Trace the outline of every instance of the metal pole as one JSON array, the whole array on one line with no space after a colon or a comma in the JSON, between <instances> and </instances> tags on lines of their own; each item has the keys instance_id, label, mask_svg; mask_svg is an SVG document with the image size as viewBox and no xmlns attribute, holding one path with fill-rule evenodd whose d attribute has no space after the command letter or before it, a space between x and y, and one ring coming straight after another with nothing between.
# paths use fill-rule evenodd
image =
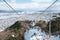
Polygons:
<instances>
[{"instance_id":1,"label":"metal pole","mask_svg":"<svg viewBox=\"0 0 60 40\"><path fill-rule=\"evenodd\" d=\"M49 23L49 37L51 37L51 20Z\"/></svg>"},{"instance_id":2,"label":"metal pole","mask_svg":"<svg viewBox=\"0 0 60 40\"><path fill-rule=\"evenodd\" d=\"M51 23L52 15L50 13L50 16L49 21L50 19L49 24L49 28L48 26L49 30L49 39L51 36Z\"/></svg>"}]
</instances>

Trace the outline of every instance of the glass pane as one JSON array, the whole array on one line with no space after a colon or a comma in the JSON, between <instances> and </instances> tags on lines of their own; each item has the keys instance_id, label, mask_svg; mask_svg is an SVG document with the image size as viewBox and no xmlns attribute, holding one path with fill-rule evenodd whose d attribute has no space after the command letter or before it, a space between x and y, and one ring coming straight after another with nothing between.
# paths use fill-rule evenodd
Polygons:
<instances>
[{"instance_id":1,"label":"glass pane","mask_svg":"<svg viewBox=\"0 0 60 40\"><path fill-rule=\"evenodd\" d=\"M0 40L60 40L60 0L0 0Z\"/></svg>"}]
</instances>

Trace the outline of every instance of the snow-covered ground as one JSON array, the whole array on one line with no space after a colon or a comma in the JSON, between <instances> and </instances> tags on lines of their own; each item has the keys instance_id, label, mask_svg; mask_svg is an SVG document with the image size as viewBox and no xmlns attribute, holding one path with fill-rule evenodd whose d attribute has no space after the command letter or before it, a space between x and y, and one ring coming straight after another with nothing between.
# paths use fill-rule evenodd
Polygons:
<instances>
[{"instance_id":1,"label":"snow-covered ground","mask_svg":"<svg viewBox=\"0 0 60 40\"><path fill-rule=\"evenodd\" d=\"M37 28L32 28L28 30L27 29L24 35L25 40L60 40L59 36L54 36L48 37L50 36L45 34L47 33L41 31L41 28L39 28L35 27Z\"/></svg>"}]
</instances>

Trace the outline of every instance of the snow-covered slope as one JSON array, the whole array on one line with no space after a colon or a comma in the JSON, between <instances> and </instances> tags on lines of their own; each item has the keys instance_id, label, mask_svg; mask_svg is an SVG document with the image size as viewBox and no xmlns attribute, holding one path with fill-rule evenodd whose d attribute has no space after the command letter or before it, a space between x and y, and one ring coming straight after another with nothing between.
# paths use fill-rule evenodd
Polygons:
<instances>
[{"instance_id":1,"label":"snow-covered slope","mask_svg":"<svg viewBox=\"0 0 60 40\"><path fill-rule=\"evenodd\" d=\"M42 31L40 27L39 29L37 25L35 28L32 28L28 30L27 29L24 35L25 40L60 40L59 36L54 36L48 37L50 36L45 34L47 33L43 32Z\"/></svg>"}]
</instances>

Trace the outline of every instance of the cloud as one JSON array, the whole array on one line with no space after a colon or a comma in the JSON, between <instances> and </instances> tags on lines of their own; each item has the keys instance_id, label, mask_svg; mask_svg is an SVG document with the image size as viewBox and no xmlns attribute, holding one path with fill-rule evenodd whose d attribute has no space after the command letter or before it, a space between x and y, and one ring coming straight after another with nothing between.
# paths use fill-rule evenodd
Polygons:
<instances>
[{"instance_id":1,"label":"cloud","mask_svg":"<svg viewBox=\"0 0 60 40\"><path fill-rule=\"evenodd\" d=\"M13 8L19 10L21 9L26 10L24 9L31 10L43 10L49 6L49 2L48 4L41 3L37 3L40 2L44 2L46 0L42 1L44 0L32 0L32 2L28 3L19 3L21 4L16 3L16 0L11 0L11 3L8 2ZM3 7L0 6L0 9L9 10L10 10L12 9L8 7L4 2L0 2L0 3ZM47 0L47 1L48 1L49 0ZM3 5L3 3L4 3L4 4Z\"/></svg>"},{"instance_id":2,"label":"cloud","mask_svg":"<svg viewBox=\"0 0 60 40\"><path fill-rule=\"evenodd\" d=\"M41 9L43 9L47 7L48 6L50 5L48 4L41 4L33 2L29 3L24 3L20 4L14 3L15 4L9 3L14 9L31 9L35 10L36 8L36 10ZM9 7L3 2L0 2L1 6L0 4L0 9L5 9L6 10L11 8L7 8ZM4 3L4 4L3 5L3 3ZM4 7L1 7L2 6Z\"/></svg>"},{"instance_id":3,"label":"cloud","mask_svg":"<svg viewBox=\"0 0 60 40\"><path fill-rule=\"evenodd\" d=\"M43 10L49 6L49 4L41 4L33 2L32 3L28 3L18 4L10 4L12 7L19 10L19 9L23 9L26 10L24 9L31 10Z\"/></svg>"},{"instance_id":4,"label":"cloud","mask_svg":"<svg viewBox=\"0 0 60 40\"><path fill-rule=\"evenodd\" d=\"M13 8L17 10L21 10L22 9L22 10L37 10L38 11L38 10L43 10L46 9L51 3L46 3L45 5L44 3L38 3L38 2L30 2L30 3L20 3L18 4L18 3L14 3L13 4L8 2ZM7 6L4 2L0 2L0 10L13 10ZM58 3L56 4L57 7ZM40 2L43 2L40 0ZM35 0L36 1L36 0ZM37 1L38 1L38 0ZM44 2L44 1L43 1ZM48 1L47 1L48 2ZM58 9L58 8L57 9Z\"/></svg>"},{"instance_id":5,"label":"cloud","mask_svg":"<svg viewBox=\"0 0 60 40\"><path fill-rule=\"evenodd\" d=\"M11 0L12 3L16 3L16 0Z\"/></svg>"}]
</instances>

